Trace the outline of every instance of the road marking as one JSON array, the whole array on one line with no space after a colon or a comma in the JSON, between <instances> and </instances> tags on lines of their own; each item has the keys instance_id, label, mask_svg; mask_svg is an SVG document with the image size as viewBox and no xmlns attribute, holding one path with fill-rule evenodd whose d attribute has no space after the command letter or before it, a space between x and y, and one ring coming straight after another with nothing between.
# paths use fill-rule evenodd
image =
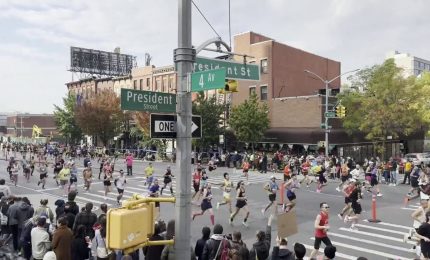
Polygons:
<instances>
[{"instance_id":1,"label":"road marking","mask_svg":"<svg viewBox=\"0 0 430 260\"><path fill-rule=\"evenodd\" d=\"M404 239L396 238L392 237L378 234L362 231L356 230L352 230L348 228L339 228L339 230L340 230L353 233L369 236L374 237L376 237L388 240L404 243L403 240ZM406 243L413 245L415 245L417 244L411 241L407 241Z\"/></svg>"},{"instance_id":2,"label":"road marking","mask_svg":"<svg viewBox=\"0 0 430 260\"><path fill-rule=\"evenodd\" d=\"M351 245L339 242L333 241L331 241L333 245L339 246L355 250L381 256L390 259L394 259L398 260L403 259L409 259L403 257L391 254L378 251L361 247ZM315 239L313 236L311 239Z\"/></svg>"},{"instance_id":3,"label":"road marking","mask_svg":"<svg viewBox=\"0 0 430 260\"><path fill-rule=\"evenodd\" d=\"M410 227L401 225L388 223L386 222L380 222L376 223L376 224L388 226L400 228L403 228L409 230L412 228ZM366 220L362 220L365 222L368 222L367 218Z\"/></svg>"},{"instance_id":4,"label":"road marking","mask_svg":"<svg viewBox=\"0 0 430 260\"><path fill-rule=\"evenodd\" d=\"M336 258L342 259L355 260L358 258L350 255L349 255L338 252L336 252ZM308 250L313 250L314 248L313 246L305 244L303 244L305 248L310 249ZM319 251L320 253L324 253L323 249L320 248Z\"/></svg>"},{"instance_id":5,"label":"road marking","mask_svg":"<svg viewBox=\"0 0 430 260\"><path fill-rule=\"evenodd\" d=\"M416 209L403 207L400 209L405 210L416 211L414 210Z\"/></svg>"},{"instance_id":6,"label":"road marking","mask_svg":"<svg viewBox=\"0 0 430 260\"><path fill-rule=\"evenodd\" d=\"M362 227L364 228L376 230L390 233L404 235L406 232L397 231L383 228L375 227L375 226L359 224L355 224L356 227Z\"/></svg>"},{"instance_id":7,"label":"road marking","mask_svg":"<svg viewBox=\"0 0 430 260\"><path fill-rule=\"evenodd\" d=\"M77 200L81 200L93 203L96 202L100 203L98 204L103 204L103 203L107 205L107 206L111 206L113 205L107 202L101 202L93 199L89 199L81 196L77 196L75 200L75 201ZM93 207L95 208L97 207ZM96 209L92 209L94 210ZM98 207L97 208L98 210Z\"/></svg>"},{"instance_id":8,"label":"road marking","mask_svg":"<svg viewBox=\"0 0 430 260\"><path fill-rule=\"evenodd\" d=\"M340 234L332 232L330 232L330 237L333 236L351 240L358 241L364 243L370 244L393 249L406 252L411 252L410 249L396 246L391 245L375 241L361 239L361 238L352 237L347 235Z\"/></svg>"},{"instance_id":9,"label":"road marking","mask_svg":"<svg viewBox=\"0 0 430 260\"><path fill-rule=\"evenodd\" d=\"M302 190L312 193L323 195L329 196L333 197L344 198L344 196L331 194L325 193L320 192L320 193L315 191L302 189Z\"/></svg>"}]
</instances>

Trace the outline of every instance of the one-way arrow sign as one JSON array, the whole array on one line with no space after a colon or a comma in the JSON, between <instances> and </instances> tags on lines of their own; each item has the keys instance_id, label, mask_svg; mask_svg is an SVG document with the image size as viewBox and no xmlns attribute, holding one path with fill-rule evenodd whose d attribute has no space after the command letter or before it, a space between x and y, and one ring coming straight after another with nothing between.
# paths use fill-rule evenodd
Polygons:
<instances>
[{"instance_id":1,"label":"one-way arrow sign","mask_svg":"<svg viewBox=\"0 0 430 260\"><path fill-rule=\"evenodd\" d=\"M175 115L167 114L150 114L150 138L159 139L173 139L177 137L176 122L177 118ZM191 127L192 137L197 139L202 137L202 129L201 116L192 116L192 123Z\"/></svg>"}]
</instances>

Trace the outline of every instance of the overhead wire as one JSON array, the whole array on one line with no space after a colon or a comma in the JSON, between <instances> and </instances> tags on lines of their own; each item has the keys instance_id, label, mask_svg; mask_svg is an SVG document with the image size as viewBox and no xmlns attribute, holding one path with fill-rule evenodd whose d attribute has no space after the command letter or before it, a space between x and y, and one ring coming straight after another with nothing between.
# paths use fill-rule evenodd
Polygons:
<instances>
[{"instance_id":1,"label":"overhead wire","mask_svg":"<svg viewBox=\"0 0 430 260\"><path fill-rule=\"evenodd\" d=\"M229 45L231 49L232 47L232 43L231 28L231 0L228 0L228 14L229 22L228 20L229 24Z\"/></svg>"},{"instance_id":2,"label":"overhead wire","mask_svg":"<svg viewBox=\"0 0 430 260\"><path fill-rule=\"evenodd\" d=\"M193 0L192 1L192 3L196 8L201 15L205 20L207 23L218 37L221 38L221 37L218 33L214 28L212 25L205 16Z\"/></svg>"}]
</instances>

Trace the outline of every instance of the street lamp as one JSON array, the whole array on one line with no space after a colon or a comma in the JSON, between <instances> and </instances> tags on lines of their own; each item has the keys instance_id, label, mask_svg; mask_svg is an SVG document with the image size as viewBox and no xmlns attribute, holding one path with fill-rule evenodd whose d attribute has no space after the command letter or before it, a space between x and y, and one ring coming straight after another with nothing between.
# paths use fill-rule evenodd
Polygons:
<instances>
[{"instance_id":1,"label":"street lamp","mask_svg":"<svg viewBox=\"0 0 430 260\"><path fill-rule=\"evenodd\" d=\"M327 117L328 109L328 88L329 84L333 82L335 80L346 74L358 71L360 69L356 69L354 70L348 71L337 76L329 80L325 80L321 77L315 73L309 70L304 70L304 72L308 73L315 76L325 84L325 111L324 115L325 121L325 156L328 157L329 147L329 143L328 136L329 132L328 125L328 115Z\"/></svg>"}]
</instances>

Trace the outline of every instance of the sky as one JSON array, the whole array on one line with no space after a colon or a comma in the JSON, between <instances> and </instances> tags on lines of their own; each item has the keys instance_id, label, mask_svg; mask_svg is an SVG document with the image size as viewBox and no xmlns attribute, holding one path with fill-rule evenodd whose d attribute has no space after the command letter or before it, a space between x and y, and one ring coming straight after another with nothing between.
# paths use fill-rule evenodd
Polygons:
<instances>
[{"instance_id":1,"label":"sky","mask_svg":"<svg viewBox=\"0 0 430 260\"><path fill-rule=\"evenodd\" d=\"M119 46L122 53L137 56L137 65L144 66L144 53L150 53L154 66L164 66L173 64L173 49L177 48L178 1L172 0L0 0L0 91L1 95L0 112L53 113L54 104L62 105L62 99L67 93L65 83L77 78L68 71L70 64L70 46L112 51ZM430 60L430 36L428 12L430 8L430 1L426 0L407 1L403 0L231 0L231 27L232 35L252 31L265 35L279 42L341 62L341 72L382 63L388 51L396 50ZM228 10L228 0L193 0L225 42L229 43ZM193 45L197 46L216 35L193 6L192 30Z\"/></svg>"}]
</instances>

